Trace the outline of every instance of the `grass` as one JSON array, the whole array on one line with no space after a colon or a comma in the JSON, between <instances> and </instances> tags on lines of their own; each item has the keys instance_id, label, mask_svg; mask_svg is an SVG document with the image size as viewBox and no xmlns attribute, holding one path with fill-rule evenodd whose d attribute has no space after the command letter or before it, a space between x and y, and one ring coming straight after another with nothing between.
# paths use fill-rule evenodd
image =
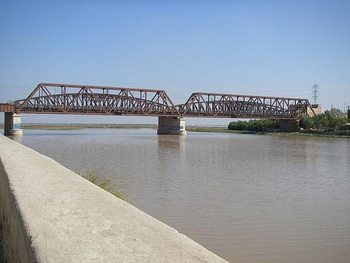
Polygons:
<instances>
[{"instance_id":1,"label":"grass","mask_svg":"<svg viewBox=\"0 0 350 263\"><path fill-rule=\"evenodd\" d=\"M187 131L198 132L207 132L224 133L245 134L271 135L278 136L292 136L313 137L319 137L340 138L350 138L350 134L348 134L345 132L336 131L334 132L317 132L311 131L289 132L281 132L277 131L269 132L243 131L239 130L230 130L225 127L214 127L194 126L187 126L186 129Z\"/></svg>"},{"instance_id":2,"label":"grass","mask_svg":"<svg viewBox=\"0 0 350 263\"><path fill-rule=\"evenodd\" d=\"M22 124L22 129L41 130L77 130L90 129L88 128L95 129L140 129L145 128L156 129L158 125L146 124Z\"/></svg>"},{"instance_id":3,"label":"grass","mask_svg":"<svg viewBox=\"0 0 350 263\"><path fill-rule=\"evenodd\" d=\"M125 192L121 184L113 182L105 177L104 173L100 171L95 169L85 171L77 173L87 180L96 185L104 190L121 199L130 203L130 199L128 195Z\"/></svg>"},{"instance_id":4,"label":"grass","mask_svg":"<svg viewBox=\"0 0 350 263\"><path fill-rule=\"evenodd\" d=\"M31 125L23 124L21 125L22 129L40 130L82 130L85 128L78 125L41 125Z\"/></svg>"}]
</instances>

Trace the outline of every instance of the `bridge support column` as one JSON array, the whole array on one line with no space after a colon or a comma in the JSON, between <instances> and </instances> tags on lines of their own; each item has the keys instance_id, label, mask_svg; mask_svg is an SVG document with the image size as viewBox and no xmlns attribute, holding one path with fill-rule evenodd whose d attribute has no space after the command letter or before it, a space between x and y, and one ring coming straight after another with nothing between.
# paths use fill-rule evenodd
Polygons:
<instances>
[{"instance_id":1,"label":"bridge support column","mask_svg":"<svg viewBox=\"0 0 350 263\"><path fill-rule=\"evenodd\" d=\"M178 135L186 135L185 124L185 120L184 118L176 117L158 117L158 128L157 133L159 134Z\"/></svg>"},{"instance_id":2,"label":"bridge support column","mask_svg":"<svg viewBox=\"0 0 350 263\"><path fill-rule=\"evenodd\" d=\"M5 112L5 120L4 131L4 135L22 135L23 131L21 128L21 116L20 114L16 114L12 112Z\"/></svg>"},{"instance_id":3,"label":"bridge support column","mask_svg":"<svg viewBox=\"0 0 350 263\"><path fill-rule=\"evenodd\" d=\"M300 127L299 126L299 120L291 120L281 119L280 121L279 119L280 125L280 131L285 132L294 132L299 131Z\"/></svg>"}]
</instances>

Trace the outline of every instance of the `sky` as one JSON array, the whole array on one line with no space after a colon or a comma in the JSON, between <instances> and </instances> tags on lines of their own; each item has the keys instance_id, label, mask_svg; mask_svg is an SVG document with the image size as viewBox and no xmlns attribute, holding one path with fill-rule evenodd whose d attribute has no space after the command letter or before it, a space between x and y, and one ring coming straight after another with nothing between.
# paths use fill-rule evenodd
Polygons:
<instances>
[{"instance_id":1,"label":"sky","mask_svg":"<svg viewBox=\"0 0 350 263\"><path fill-rule=\"evenodd\" d=\"M350 0L303 0L288 1L266 0L262 1L188 0L169 1L151 0L138 1L98 0L58 0L32 1L0 0L0 102L4 102L26 98L39 83L45 82L158 89L164 89L175 104L184 103L192 92L205 92L305 98L312 102L312 88L315 83L319 86L318 103L322 104L323 109L338 108L342 110L350 104ZM22 115L23 122L153 123L157 123L155 118L113 116L109 117L42 115ZM202 119L198 120L188 119L188 123L228 124L231 119Z\"/></svg>"}]
</instances>

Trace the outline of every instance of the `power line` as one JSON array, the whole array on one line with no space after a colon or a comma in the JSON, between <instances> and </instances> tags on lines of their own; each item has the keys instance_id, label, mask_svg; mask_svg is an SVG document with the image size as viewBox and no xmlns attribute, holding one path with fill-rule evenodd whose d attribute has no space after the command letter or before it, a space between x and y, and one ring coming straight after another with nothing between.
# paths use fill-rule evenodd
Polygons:
<instances>
[{"instance_id":1,"label":"power line","mask_svg":"<svg viewBox=\"0 0 350 263\"><path fill-rule=\"evenodd\" d=\"M318 104L318 100L319 96L318 97L319 89L318 91L319 86L316 84L314 84L313 87L313 93L312 91L313 97L312 95L313 100L313 104Z\"/></svg>"}]
</instances>

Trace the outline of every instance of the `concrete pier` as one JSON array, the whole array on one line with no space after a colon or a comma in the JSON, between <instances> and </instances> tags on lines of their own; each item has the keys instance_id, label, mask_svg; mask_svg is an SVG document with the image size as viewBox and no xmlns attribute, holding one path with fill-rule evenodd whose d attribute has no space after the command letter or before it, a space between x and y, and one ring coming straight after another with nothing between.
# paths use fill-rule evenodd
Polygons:
<instances>
[{"instance_id":1,"label":"concrete pier","mask_svg":"<svg viewBox=\"0 0 350 263\"><path fill-rule=\"evenodd\" d=\"M5 120L4 135L10 136L13 135L22 135L23 131L21 128L21 116L20 114L16 114L12 112L4 112L5 115L4 122Z\"/></svg>"},{"instance_id":2,"label":"concrete pier","mask_svg":"<svg viewBox=\"0 0 350 263\"><path fill-rule=\"evenodd\" d=\"M158 128L157 133L159 134L178 135L186 135L185 124L185 120L184 118L176 117L158 117Z\"/></svg>"},{"instance_id":3,"label":"concrete pier","mask_svg":"<svg viewBox=\"0 0 350 263\"><path fill-rule=\"evenodd\" d=\"M297 120L291 120L281 119L280 122L280 131L285 132L294 132L299 131L300 127L299 126L299 121Z\"/></svg>"}]
</instances>

